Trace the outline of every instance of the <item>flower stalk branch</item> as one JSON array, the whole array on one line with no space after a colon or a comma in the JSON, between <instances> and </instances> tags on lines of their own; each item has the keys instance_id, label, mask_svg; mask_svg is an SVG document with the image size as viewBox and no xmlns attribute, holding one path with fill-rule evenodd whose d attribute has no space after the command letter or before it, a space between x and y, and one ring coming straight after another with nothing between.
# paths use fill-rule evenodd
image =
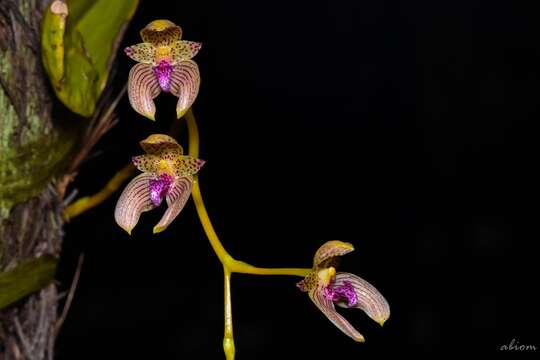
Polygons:
<instances>
[{"instance_id":1,"label":"flower stalk branch","mask_svg":"<svg viewBox=\"0 0 540 360\"><path fill-rule=\"evenodd\" d=\"M197 175L195 175L192 191L192 197L202 226L213 249L223 266L224 274L224 310L225 326L223 344L224 351L227 360L233 360L235 355L235 350L233 334L232 313L232 303L230 287L231 273L241 273L259 275L288 275L304 277L310 273L312 269L302 268L260 268L235 259L228 253L222 244L212 224L206 209L202 196ZM191 157L199 157L199 136L198 127L192 109L189 109L185 116L187 121L189 145L189 153Z\"/></svg>"},{"instance_id":2,"label":"flower stalk branch","mask_svg":"<svg viewBox=\"0 0 540 360\"><path fill-rule=\"evenodd\" d=\"M126 180L130 178L134 174L136 169L132 164L128 164L118 171L100 191L92 195L80 198L65 208L64 213L64 219L69 220L94 207L100 204L104 201L124 184Z\"/></svg>"},{"instance_id":3,"label":"flower stalk branch","mask_svg":"<svg viewBox=\"0 0 540 360\"><path fill-rule=\"evenodd\" d=\"M213 249L223 266L232 273L242 273L258 275L290 275L304 277L310 273L311 269L303 268L260 268L235 259L228 253L222 244L212 224L206 209L202 196L197 175L195 175L192 193L192 197L200 220L204 230ZM191 108L186 114L189 142L189 153L191 157L199 157L199 135L196 120Z\"/></svg>"}]
</instances>

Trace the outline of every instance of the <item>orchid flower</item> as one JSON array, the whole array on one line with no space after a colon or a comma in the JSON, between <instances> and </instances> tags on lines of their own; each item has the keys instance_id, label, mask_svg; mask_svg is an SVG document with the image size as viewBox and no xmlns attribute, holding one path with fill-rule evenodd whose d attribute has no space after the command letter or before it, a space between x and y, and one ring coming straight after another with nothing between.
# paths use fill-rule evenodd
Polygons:
<instances>
[{"instance_id":1,"label":"orchid flower","mask_svg":"<svg viewBox=\"0 0 540 360\"><path fill-rule=\"evenodd\" d=\"M130 102L135 111L151 120L155 120L155 106L153 99L158 96L161 91L169 92L178 97L176 109L178 119L182 117L193 103L199 91L200 77L197 64L191 60L201 48L202 43L181 40L182 31L180 27L167 20L154 20L139 32L144 42L125 48L125 52L129 57L138 62L130 71L128 81L128 93Z\"/></svg>"},{"instance_id":2,"label":"orchid flower","mask_svg":"<svg viewBox=\"0 0 540 360\"><path fill-rule=\"evenodd\" d=\"M347 335L359 342L364 342L364 337L342 316L336 310L334 304L344 308L356 308L362 310L371 318L382 326L390 315L390 309L388 303L378 290L366 281L353 274L344 272L336 272L335 267L340 257L354 250L352 244L339 241L329 241L322 245L315 254L312 272L296 285L299 289L308 293L309 297L331 322Z\"/></svg>"},{"instance_id":3,"label":"orchid flower","mask_svg":"<svg viewBox=\"0 0 540 360\"><path fill-rule=\"evenodd\" d=\"M147 154L133 157L132 162L143 173L135 177L122 192L115 209L115 219L118 225L130 234L137 223L141 213L151 210L159 206L164 197L168 207L158 224L154 227L153 232L158 233L166 229L171 222L176 218L185 205L191 193L193 182L193 175L197 173L206 161L183 155L183 148L169 135L154 134L139 143Z\"/></svg>"}]
</instances>

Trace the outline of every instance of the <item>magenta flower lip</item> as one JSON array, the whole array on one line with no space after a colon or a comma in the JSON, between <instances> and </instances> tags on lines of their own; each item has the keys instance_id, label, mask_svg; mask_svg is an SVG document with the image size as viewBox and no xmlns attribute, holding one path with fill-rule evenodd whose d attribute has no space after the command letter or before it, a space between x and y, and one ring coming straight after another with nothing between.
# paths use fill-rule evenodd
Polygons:
<instances>
[{"instance_id":1,"label":"magenta flower lip","mask_svg":"<svg viewBox=\"0 0 540 360\"><path fill-rule=\"evenodd\" d=\"M150 180L149 184L150 192L150 198L152 202L155 206L159 206L164 198L169 192L174 182L174 178L167 174L161 174L158 179L154 179Z\"/></svg>"},{"instance_id":2,"label":"magenta flower lip","mask_svg":"<svg viewBox=\"0 0 540 360\"><path fill-rule=\"evenodd\" d=\"M170 65L168 61L162 59L157 66L153 68L154 73L158 81L161 88L164 92L170 92L171 88L170 84L172 72L174 71L174 66Z\"/></svg>"},{"instance_id":3,"label":"magenta flower lip","mask_svg":"<svg viewBox=\"0 0 540 360\"><path fill-rule=\"evenodd\" d=\"M324 296L328 299L334 302L339 302L346 299L346 305L350 308L356 306L358 302L358 297L354 290L354 289L350 281L344 281L343 285L339 286L335 286L335 283L333 282L324 289Z\"/></svg>"}]
</instances>

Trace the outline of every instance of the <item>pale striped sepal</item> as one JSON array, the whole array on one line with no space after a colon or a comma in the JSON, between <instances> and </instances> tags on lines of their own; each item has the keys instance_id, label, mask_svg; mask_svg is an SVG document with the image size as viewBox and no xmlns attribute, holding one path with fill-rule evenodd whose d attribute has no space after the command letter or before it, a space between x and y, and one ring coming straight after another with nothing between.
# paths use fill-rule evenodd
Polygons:
<instances>
[{"instance_id":1,"label":"pale striped sepal","mask_svg":"<svg viewBox=\"0 0 540 360\"><path fill-rule=\"evenodd\" d=\"M333 301L324 296L324 286L318 286L309 292L309 296L314 303L334 325L340 329L344 333L353 339L358 342L365 342L364 337L342 316L335 309Z\"/></svg>"},{"instance_id":2,"label":"pale striped sepal","mask_svg":"<svg viewBox=\"0 0 540 360\"><path fill-rule=\"evenodd\" d=\"M153 233L158 233L164 231L179 214L181 212L190 196L193 183L193 178L190 176L176 179L173 186L167 195L166 200L168 207L158 224L153 228Z\"/></svg>"},{"instance_id":3,"label":"pale striped sepal","mask_svg":"<svg viewBox=\"0 0 540 360\"><path fill-rule=\"evenodd\" d=\"M124 229L129 235L138 221L141 213L155 208L150 198L150 181L155 177L148 173L142 173L134 178L127 186L122 193L117 203L115 210L115 219L118 225Z\"/></svg>"},{"instance_id":4,"label":"pale striped sepal","mask_svg":"<svg viewBox=\"0 0 540 360\"><path fill-rule=\"evenodd\" d=\"M353 286L357 299L357 304L352 308L357 308L362 310L372 319L377 322L382 326L384 323L390 316L390 308L388 303L379 291L371 284L359 277L353 274L344 272L338 272L335 277L333 285L335 288L344 286L347 281ZM337 302L338 306L349 308L345 302Z\"/></svg>"},{"instance_id":5,"label":"pale striped sepal","mask_svg":"<svg viewBox=\"0 0 540 360\"><path fill-rule=\"evenodd\" d=\"M200 85L200 76L197 64L191 60L187 60L179 63L175 66L171 76L170 85L171 83L171 93L177 97L178 99L176 110L177 114L177 118L181 118L191 106L195 100L198 94Z\"/></svg>"},{"instance_id":6,"label":"pale striped sepal","mask_svg":"<svg viewBox=\"0 0 540 360\"><path fill-rule=\"evenodd\" d=\"M161 91L159 83L152 69L152 66L147 64L137 63L130 71L128 79L128 95L131 106L140 114L154 121L156 109L153 99L158 96Z\"/></svg>"}]
</instances>

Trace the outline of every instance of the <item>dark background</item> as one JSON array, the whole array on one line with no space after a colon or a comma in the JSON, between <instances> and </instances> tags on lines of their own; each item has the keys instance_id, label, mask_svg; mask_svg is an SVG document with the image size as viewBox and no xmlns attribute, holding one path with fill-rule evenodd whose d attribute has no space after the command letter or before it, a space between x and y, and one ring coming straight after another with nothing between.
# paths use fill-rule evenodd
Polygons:
<instances>
[{"instance_id":1,"label":"dark background","mask_svg":"<svg viewBox=\"0 0 540 360\"><path fill-rule=\"evenodd\" d=\"M236 347L238 359L277 359L346 357L363 358L405 354L500 353L500 347L513 340L540 348L538 333L538 231L532 209L533 171L538 161L532 154L537 135L530 126L538 121L540 48L538 37L538 13L518 2L468 1L437 2L429 1L189 1L143 0L122 45L140 43L138 31L155 18L167 18L182 26L185 39L204 43L196 58L202 74L202 87L194 108L201 127L201 157L208 161L201 173L201 185L211 218L227 249L237 258L263 267L310 267L313 252L326 240L337 239L353 242L357 250L343 259L341 270L356 273L374 284L387 297L393 313L383 329L357 310L341 312L366 336L366 344L357 344L337 330L294 285L298 278L234 275L232 288ZM102 205L73 220L66 228L63 260L58 277L67 290L80 252L86 256L77 293L58 342L58 359L139 359L222 358L223 311L221 267L204 236L191 201L166 233L150 235L163 209L143 215L131 238L116 225L112 214L119 192ZM95 192L140 149L136 143L152 133L165 132L174 116L175 97L163 93L158 99L156 124L136 114L124 98L118 111L122 121L99 145L95 157L85 163L75 184L82 196ZM121 87L133 62L121 55L114 86Z\"/></svg>"}]
</instances>

